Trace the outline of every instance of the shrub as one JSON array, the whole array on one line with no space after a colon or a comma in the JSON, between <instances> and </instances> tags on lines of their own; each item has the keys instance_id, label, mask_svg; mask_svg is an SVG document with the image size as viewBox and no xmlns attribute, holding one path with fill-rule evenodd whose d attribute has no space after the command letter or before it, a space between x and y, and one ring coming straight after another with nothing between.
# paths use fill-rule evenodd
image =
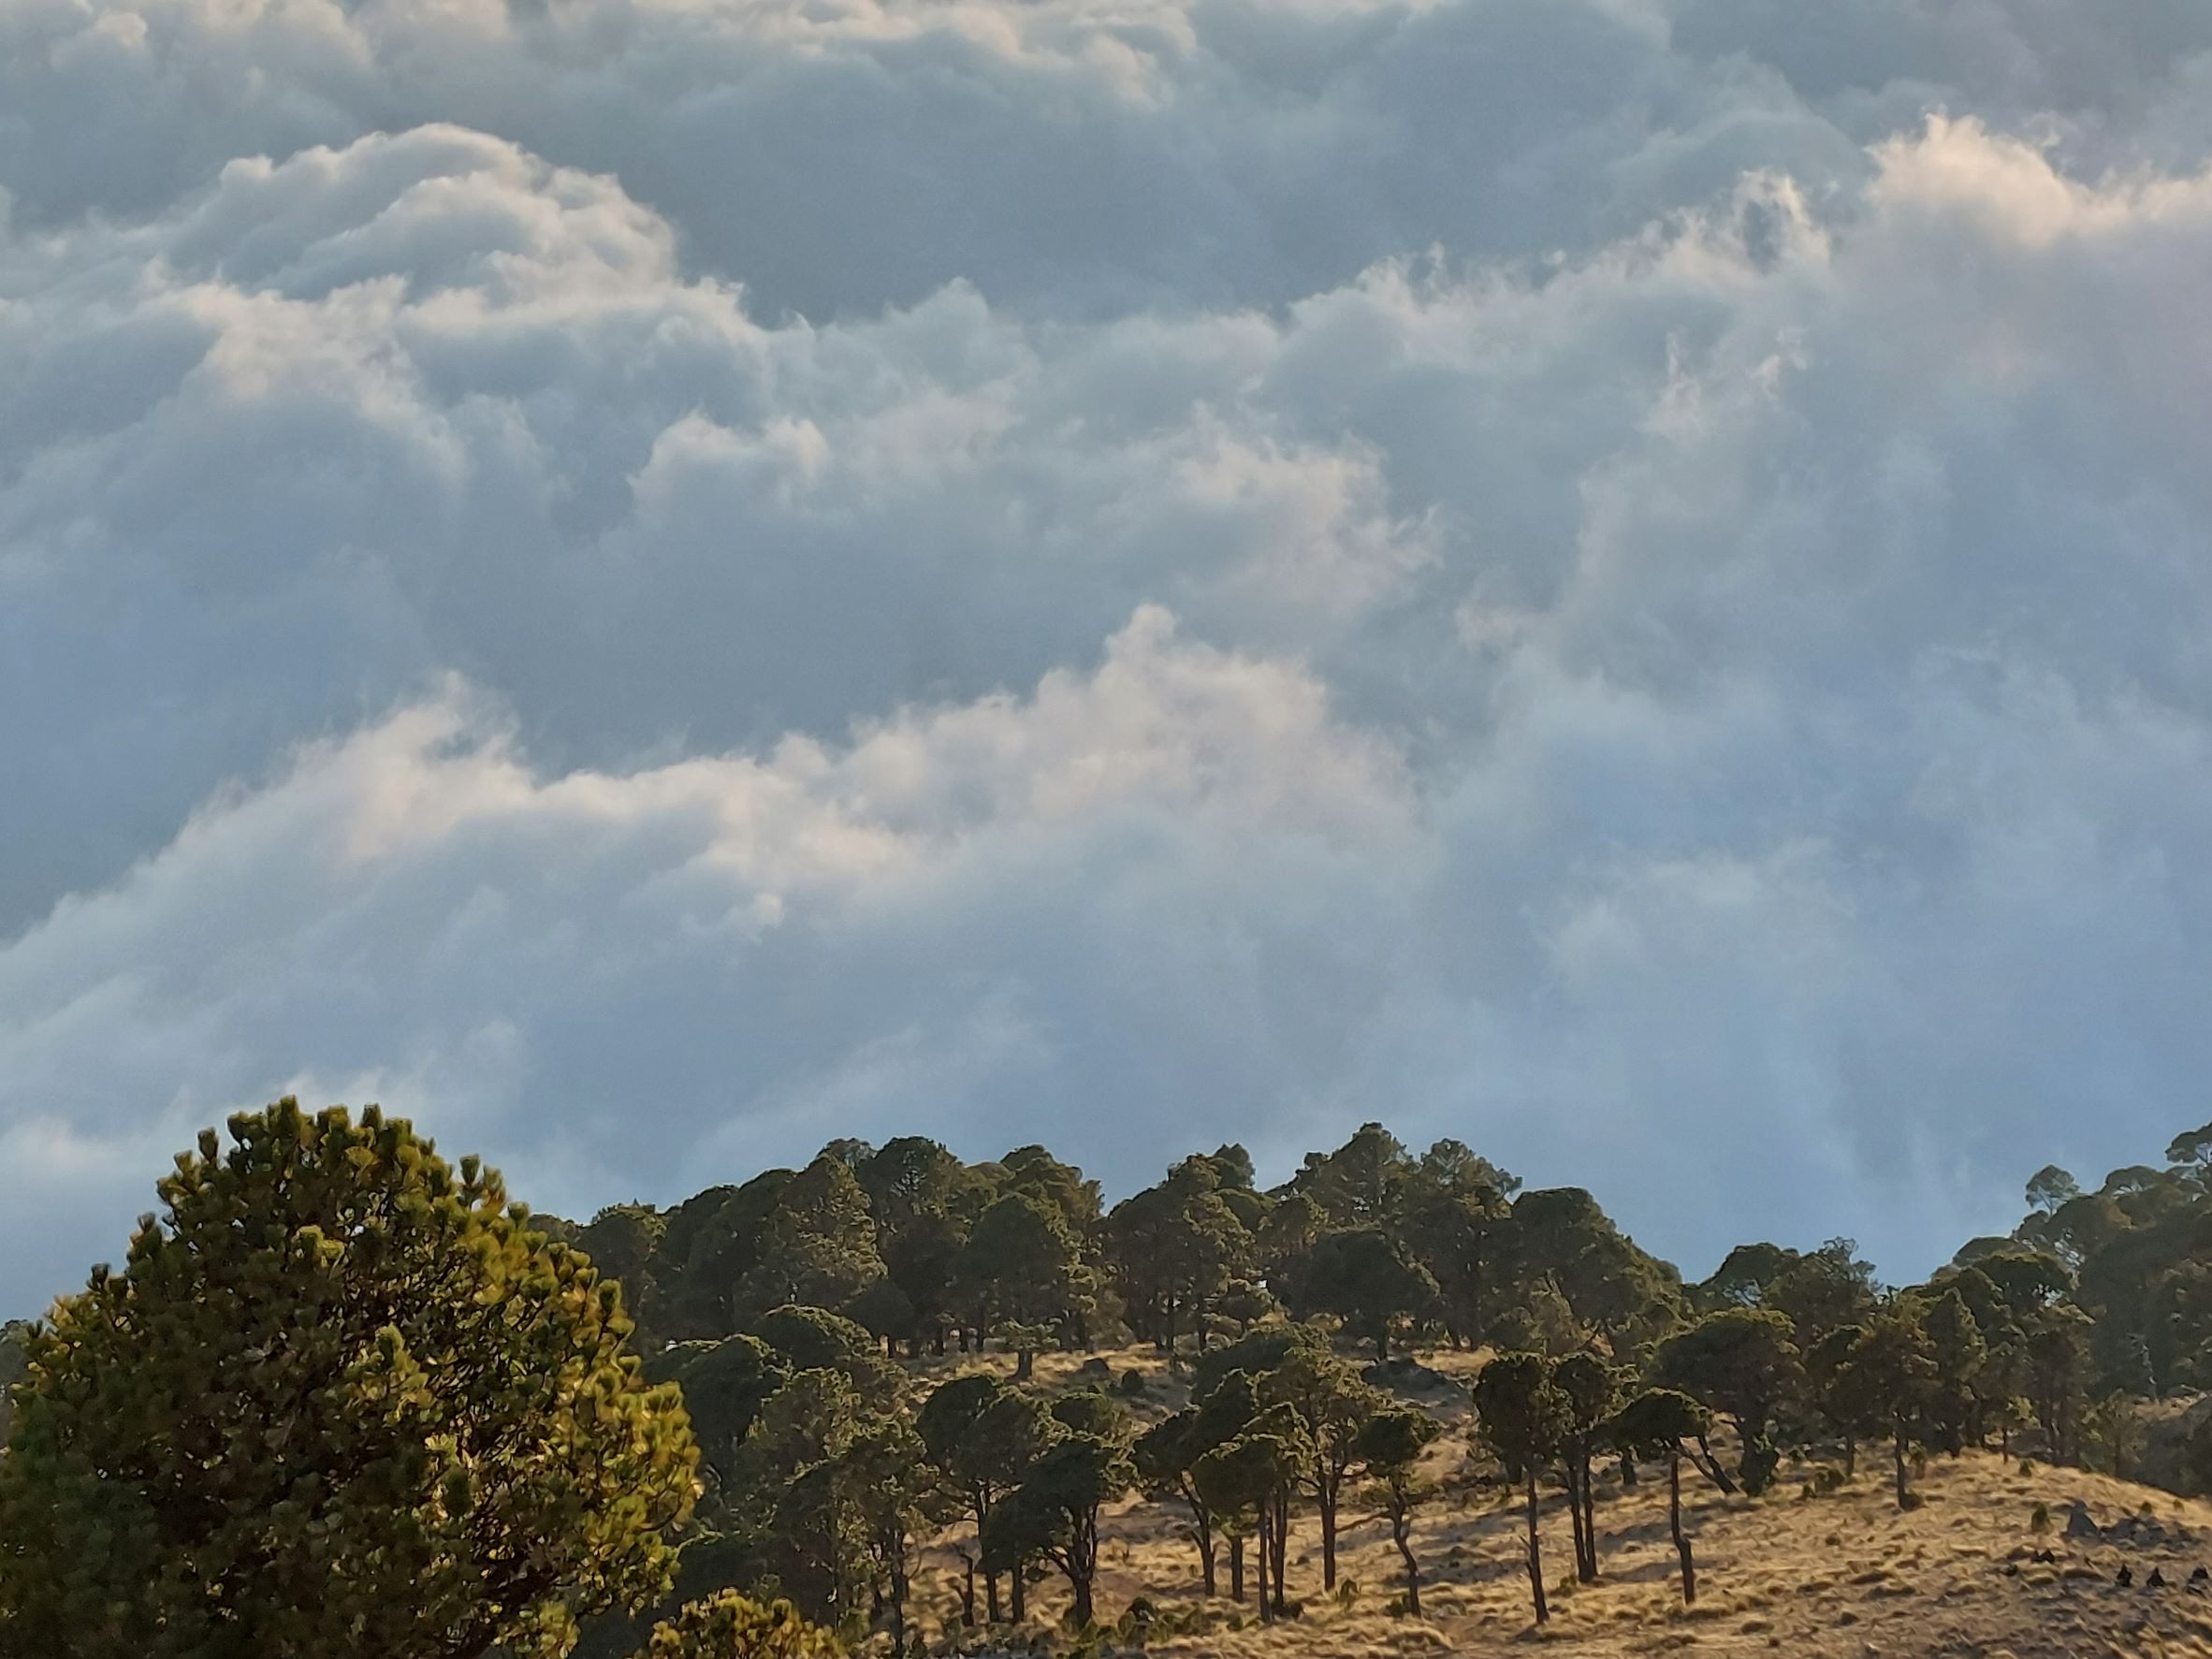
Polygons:
<instances>
[{"instance_id":1,"label":"shrub","mask_svg":"<svg viewBox=\"0 0 2212 1659\"><path fill-rule=\"evenodd\" d=\"M2049 1508L2046 1503L2039 1501L2032 1507L2030 1518L2030 1527L2032 1532L2039 1534L2046 1532L2050 1528L2051 1519Z\"/></svg>"}]
</instances>

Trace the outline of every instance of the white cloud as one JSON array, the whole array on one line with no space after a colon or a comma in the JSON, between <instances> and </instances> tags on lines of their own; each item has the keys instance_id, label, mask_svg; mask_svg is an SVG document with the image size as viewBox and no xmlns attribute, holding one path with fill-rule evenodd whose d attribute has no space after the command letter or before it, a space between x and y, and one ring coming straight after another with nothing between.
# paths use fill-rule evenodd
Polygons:
<instances>
[{"instance_id":1,"label":"white cloud","mask_svg":"<svg viewBox=\"0 0 2212 1659\"><path fill-rule=\"evenodd\" d=\"M407 1107L552 1204L677 1194L837 1133L930 1128L978 1153L1040 1135L1130 1181L1190 1138L1241 1135L1278 1159L1368 1116L1468 1139L1541 1179L1582 1182L1695 1267L1741 1232L1856 1230L1901 1273L2003 1219L2024 1163L2135 1161L2190 1119L2204 1052L2212 499L2199 451L2212 406L2201 274L2212 251L2212 131L2193 115L2212 28L2193 5L1882 5L1814 21L1754 0L1299 4L352 7L0 4L0 1119L13 1298L31 1301L119 1242L144 1184L198 1123L285 1088Z\"/></svg>"}]
</instances>

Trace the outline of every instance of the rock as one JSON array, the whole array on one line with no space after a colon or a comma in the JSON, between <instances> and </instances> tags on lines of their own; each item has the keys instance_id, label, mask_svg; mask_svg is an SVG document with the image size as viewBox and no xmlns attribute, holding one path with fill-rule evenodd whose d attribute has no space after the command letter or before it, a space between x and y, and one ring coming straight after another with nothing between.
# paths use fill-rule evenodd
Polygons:
<instances>
[{"instance_id":1,"label":"rock","mask_svg":"<svg viewBox=\"0 0 2212 1659\"><path fill-rule=\"evenodd\" d=\"M2104 1533L2089 1515L2086 1504L2076 1499L2071 1506L2063 1534L2069 1539L2102 1538Z\"/></svg>"},{"instance_id":2,"label":"rock","mask_svg":"<svg viewBox=\"0 0 2212 1659\"><path fill-rule=\"evenodd\" d=\"M2133 1575L2131 1567L2124 1564L2118 1570L2115 1581L2121 1588L2132 1587L2133 1580Z\"/></svg>"},{"instance_id":3,"label":"rock","mask_svg":"<svg viewBox=\"0 0 2212 1659\"><path fill-rule=\"evenodd\" d=\"M2165 1587L2167 1582L2161 1569L2154 1565L2146 1581L2147 1588L2157 1589Z\"/></svg>"}]
</instances>

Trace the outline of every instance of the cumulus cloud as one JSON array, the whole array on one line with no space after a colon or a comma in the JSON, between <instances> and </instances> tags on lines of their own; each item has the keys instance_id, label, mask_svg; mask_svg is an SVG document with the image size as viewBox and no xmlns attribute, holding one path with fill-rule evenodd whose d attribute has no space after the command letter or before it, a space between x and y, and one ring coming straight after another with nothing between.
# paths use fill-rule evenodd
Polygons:
<instances>
[{"instance_id":1,"label":"cumulus cloud","mask_svg":"<svg viewBox=\"0 0 2212 1659\"><path fill-rule=\"evenodd\" d=\"M975 1155L1041 1136L1126 1185L1201 1127L1276 1161L1375 1114L1599 1195L1695 1269L1744 1232L1855 1230L1900 1273L2008 1216L2022 1161L2133 1162L2185 1125L2205 1053L2212 502L2198 452L2212 403L2200 293L2212 231L2202 96L2212 23L2188 4L1862 7L1821 21L1752 0L655 6L0 3L0 1128L10 1298L28 1306L116 1243L163 1151L223 1111L280 1093L384 1101L493 1157L542 1204L676 1196L842 1134L929 1128Z\"/></svg>"}]
</instances>

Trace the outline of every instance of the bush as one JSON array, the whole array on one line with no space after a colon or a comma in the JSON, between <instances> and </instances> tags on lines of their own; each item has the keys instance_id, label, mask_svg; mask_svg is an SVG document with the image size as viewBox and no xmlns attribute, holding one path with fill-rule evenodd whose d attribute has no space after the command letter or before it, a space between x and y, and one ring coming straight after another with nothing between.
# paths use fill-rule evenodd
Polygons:
<instances>
[{"instance_id":1,"label":"bush","mask_svg":"<svg viewBox=\"0 0 2212 1659\"><path fill-rule=\"evenodd\" d=\"M2038 1534L2046 1532L2050 1528L2051 1519L2049 1508L2046 1503L2039 1501L2031 1508L2029 1524L2031 1531Z\"/></svg>"}]
</instances>

